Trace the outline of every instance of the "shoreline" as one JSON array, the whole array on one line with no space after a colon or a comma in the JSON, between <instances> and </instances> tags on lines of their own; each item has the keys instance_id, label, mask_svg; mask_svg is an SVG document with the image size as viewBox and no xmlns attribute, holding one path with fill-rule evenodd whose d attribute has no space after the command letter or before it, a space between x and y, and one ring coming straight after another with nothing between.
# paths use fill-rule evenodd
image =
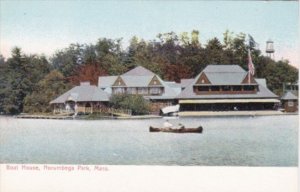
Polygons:
<instances>
[{"instance_id":1,"label":"shoreline","mask_svg":"<svg viewBox=\"0 0 300 192\"><path fill-rule=\"evenodd\" d=\"M27 119L46 119L67 120L97 120L106 119L112 120L133 119L158 119L166 117L168 118L173 117L206 117L221 117L242 116L267 116L288 115L298 115L298 111L297 113L286 113L279 111L219 111L215 112L209 111L202 112L198 111L189 111L187 112L180 112L179 111L178 116L170 116L148 115L126 116L102 116L90 118L86 117L82 117L78 116L74 118L73 116L51 115L45 115L23 114L12 116L0 116L5 117L9 117Z\"/></svg>"}]
</instances>

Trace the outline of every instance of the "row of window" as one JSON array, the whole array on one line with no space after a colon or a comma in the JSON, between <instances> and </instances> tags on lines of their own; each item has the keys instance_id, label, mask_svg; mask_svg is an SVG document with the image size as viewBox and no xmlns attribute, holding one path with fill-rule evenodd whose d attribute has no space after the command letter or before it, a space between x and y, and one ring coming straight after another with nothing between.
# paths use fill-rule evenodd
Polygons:
<instances>
[{"instance_id":1,"label":"row of window","mask_svg":"<svg viewBox=\"0 0 300 192\"><path fill-rule=\"evenodd\" d=\"M116 87L118 88L113 88L113 93L116 94L121 94L123 93L132 94L149 95L147 94L154 95L158 95L162 94L162 89L158 87L153 87L149 88L145 87L139 88L132 88Z\"/></svg>"},{"instance_id":2,"label":"row of window","mask_svg":"<svg viewBox=\"0 0 300 192\"><path fill-rule=\"evenodd\" d=\"M243 91L241 90L246 91L254 91L256 86L252 85L246 85L244 86L197 86L197 90L201 92L201 91L205 92L206 91Z\"/></svg>"}]
</instances>

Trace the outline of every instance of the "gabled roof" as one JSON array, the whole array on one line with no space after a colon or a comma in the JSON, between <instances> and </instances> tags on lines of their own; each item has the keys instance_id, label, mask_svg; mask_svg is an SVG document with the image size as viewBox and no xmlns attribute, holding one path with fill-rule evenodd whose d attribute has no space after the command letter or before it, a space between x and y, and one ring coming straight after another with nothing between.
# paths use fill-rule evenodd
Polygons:
<instances>
[{"instance_id":1,"label":"gabled roof","mask_svg":"<svg viewBox=\"0 0 300 192\"><path fill-rule=\"evenodd\" d=\"M75 101L75 102L94 101L109 101L109 94L103 91L99 88L95 86L89 85L79 85L81 86L77 86L66 92L57 98L51 101L50 104L59 103L64 103L69 100Z\"/></svg>"},{"instance_id":2,"label":"gabled roof","mask_svg":"<svg viewBox=\"0 0 300 192\"><path fill-rule=\"evenodd\" d=\"M243 70L239 65L208 65L203 71L203 72L212 73L240 73L245 72L244 68Z\"/></svg>"},{"instance_id":3,"label":"gabled roof","mask_svg":"<svg viewBox=\"0 0 300 192\"><path fill-rule=\"evenodd\" d=\"M190 84L194 82L194 79L181 79L181 80L180 84L182 88L184 88L188 86Z\"/></svg>"},{"instance_id":4,"label":"gabled roof","mask_svg":"<svg viewBox=\"0 0 300 192\"><path fill-rule=\"evenodd\" d=\"M152 99L162 100L167 99L175 99L175 97L181 92L181 88L178 83L173 82L163 81L158 75L157 77L160 81L161 82L163 87L164 87L164 93L161 95L156 95L144 96L145 98Z\"/></svg>"},{"instance_id":5,"label":"gabled roof","mask_svg":"<svg viewBox=\"0 0 300 192\"><path fill-rule=\"evenodd\" d=\"M224 73L215 73L207 72L205 73L207 77L213 86L214 85L237 85L241 84L243 80L244 80L247 75L247 73L246 72L232 73L228 72Z\"/></svg>"},{"instance_id":6,"label":"gabled roof","mask_svg":"<svg viewBox=\"0 0 300 192\"><path fill-rule=\"evenodd\" d=\"M123 75L119 77L124 81L124 82L126 85L126 87L148 87L149 84L154 77L157 77L157 79L159 82L158 87L161 86L162 86L162 80L155 75L147 76L128 76L130 75L125 76ZM152 85L150 86L154 86L156 85ZM122 87L125 85L120 86ZM114 86L117 87L119 86Z\"/></svg>"},{"instance_id":7,"label":"gabled roof","mask_svg":"<svg viewBox=\"0 0 300 192\"><path fill-rule=\"evenodd\" d=\"M100 76L99 79L98 83L98 87L103 88L111 87L119 77L123 80L122 81L126 84L126 87L147 87L152 79L153 78L158 76L146 68L139 66L119 76ZM162 82L161 78L160 80L159 78L160 83Z\"/></svg>"},{"instance_id":8,"label":"gabled roof","mask_svg":"<svg viewBox=\"0 0 300 192\"><path fill-rule=\"evenodd\" d=\"M294 94L289 91L285 93L281 98L283 100L298 100L298 97L294 95Z\"/></svg>"},{"instance_id":9,"label":"gabled roof","mask_svg":"<svg viewBox=\"0 0 300 192\"><path fill-rule=\"evenodd\" d=\"M247 75L247 72L244 70L238 65L208 65L200 74L204 73L212 85L240 85ZM197 80L200 76L197 79L196 77Z\"/></svg>"},{"instance_id":10,"label":"gabled roof","mask_svg":"<svg viewBox=\"0 0 300 192\"><path fill-rule=\"evenodd\" d=\"M278 98L278 96L276 95L267 88L259 84L259 91L255 94L224 94L206 95L198 95L194 93L193 88L193 84L191 84L182 91L176 98L179 99L207 99L224 98L228 99L233 98Z\"/></svg>"},{"instance_id":11,"label":"gabled roof","mask_svg":"<svg viewBox=\"0 0 300 192\"><path fill-rule=\"evenodd\" d=\"M153 72L141 66L139 66L123 74L122 76L151 76L156 75Z\"/></svg>"},{"instance_id":12,"label":"gabled roof","mask_svg":"<svg viewBox=\"0 0 300 192\"><path fill-rule=\"evenodd\" d=\"M164 83L170 87L175 88L181 88L181 84L179 83L174 82L176 81L164 81Z\"/></svg>"},{"instance_id":13,"label":"gabled roof","mask_svg":"<svg viewBox=\"0 0 300 192\"><path fill-rule=\"evenodd\" d=\"M193 88L194 85L197 81L201 74L202 73L204 72L212 83L212 84L221 85L240 85L242 81L243 81L247 74L248 73L239 66L233 65L208 65L194 80L194 81L187 86L176 98L179 99L202 99L225 98L278 98L278 96L276 95L267 88L265 84L265 81L260 81L258 82L263 84L258 84L259 88L259 91L255 94L226 94L204 95L198 95L194 93ZM233 79L236 78L237 80Z\"/></svg>"},{"instance_id":14,"label":"gabled roof","mask_svg":"<svg viewBox=\"0 0 300 192\"><path fill-rule=\"evenodd\" d=\"M98 80L98 87L103 88L111 87L118 77L119 76L100 76Z\"/></svg>"},{"instance_id":15,"label":"gabled roof","mask_svg":"<svg viewBox=\"0 0 300 192\"><path fill-rule=\"evenodd\" d=\"M144 96L145 98L154 99L173 99L180 93L181 89L181 85L174 82L167 82L163 81L160 77L149 70L144 68L144 67L139 66L127 72L120 76L107 76L99 77L99 88L104 88L105 92L111 93L112 92L111 87L124 87L124 85L118 86L113 86L117 79L121 78L124 83L127 87L164 87L164 92L162 95ZM150 84L153 80L157 80L159 81L156 86L156 84Z\"/></svg>"},{"instance_id":16,"label":"gabled roof","mask_svg":"<svg viewBox=\"0 0 300 192\"><path fill-rule=\"evenodd\" d=\"M255 78L255 81L259 84L265 87L267 87L266 79L264 78Z\"/></svg>"},{"instance_id":17,"label":"gabled roof","mask_svg":"<svg viewBox=\"0 0 300 192\"><path fill-rule=\"evenodd\" d=\"M153 75L151 76L134 76L124 75L126 76L121 76L121 77L127 86L128 87L147 87L153 77Z\"/></svg>"}]
</instances>

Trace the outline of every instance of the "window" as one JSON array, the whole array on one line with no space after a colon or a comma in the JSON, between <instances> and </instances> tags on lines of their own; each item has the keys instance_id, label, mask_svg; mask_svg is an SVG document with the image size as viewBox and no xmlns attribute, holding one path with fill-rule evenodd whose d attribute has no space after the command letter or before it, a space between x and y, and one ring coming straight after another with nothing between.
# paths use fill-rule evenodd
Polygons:
<instances>
[{"instance_id":1,"label":"window","mask_svg":"<svg viewBox=\"0 0 300 192\"><path fill-rule=\"evenodd\" d=\"M121 94L125 92L125 88L119 87L115 88L114 89L114 93L117 94Z\"/></svg>"},{"instance_id":2,"label":"window","mask_svg":"<svg viewBox=\"0 0 300 192\"><path fill-rule=\"evenodd\" d=\"M288 101L288 107L293 107L294 106L294 102L292 101Z\"/></svg>"},{"instance_id":3,"label":"window","mask_svg":"<svg viewBox=\"0 0 300 192\"><path fill-rule=\"evenodd\" d=\"M137 92L136 88L127 88L127 93L130 94L136 94Z\"/></svg>"},{"instance_id":4,"label":"window","mask_svg":"<svg viewBox=\"0 0 300 192\"><path fill-rule=\"evenodd\" d=\"M230 86L222 86L222 91L230 91Z\"/></svg>"},{"instance_id":5,"label":"window","mask_svg":"<svg viewBox=\"0 0 300 192\"><path fill-rule=\"evenodd\" d=\"M207 86L199 86L198 89L198 91L209 91L209 87Z\"/></svg>"},{"instance_id":6,"label":"window","mask_svg":"<svg viewBox=\"0 0 300 192\"><path fill-rule=\"evenodd\" d=\"M138 88L138 94L145 95L149 94L148 93L148 88Z\"/></svg>"},{"instance_id":7,"label":"window","mask_svg":"<svg viewBox=\"0 0 300 192\"><path fill-rule=\"evenodd\" d=\"M211 86L211 91L220 91L220 87L218 86Z\"/></svg>"},{"instance_id":8,"label":"window","mask_svg":"<svg viewBox=\"0 0 300 192\"><path fill-rule=\"evenodd\" d=\"M233 91L241 91L242 89L242 87L240 86L233 86Z\"/></svg>"},{"instance_id":9,"label":"window","mask_svg":"<svg viewBox=\"0 0 300 192\"><path fill-rule=\"evenodd\" d=\"M255 90L255 86L251 85L246 85L245 87L244 85L244 90L247 91L254 91Z\"/></svg>"},{"instance_id":10,"label":"window","mask_svg":"<svg viewBox=\"0 0 300 192\"><path fill-rule=\"evenodd\" d=\"M159 95L161 93L161 89L158 87L154 87L150 88L150 94L153 95Z\"/></svg>"}]
</instances>

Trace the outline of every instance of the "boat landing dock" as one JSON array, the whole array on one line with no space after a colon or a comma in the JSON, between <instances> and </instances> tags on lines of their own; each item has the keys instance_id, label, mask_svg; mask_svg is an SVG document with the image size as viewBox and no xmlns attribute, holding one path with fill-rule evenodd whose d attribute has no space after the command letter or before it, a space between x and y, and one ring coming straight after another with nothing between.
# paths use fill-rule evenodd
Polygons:
<instances>
[{"instance_id":1,"label":"boat landing dock","mask_svg":"<svg viewBox=\"0 0 300 192\"><path fill-rule=\"evenodd\" d=\"M15 116L16 118L31 119L57 119L61 120L68 119L73 119L73 117L71 116L63 116L47 115L19 115Z\"/></svg>"}]
</instances>

